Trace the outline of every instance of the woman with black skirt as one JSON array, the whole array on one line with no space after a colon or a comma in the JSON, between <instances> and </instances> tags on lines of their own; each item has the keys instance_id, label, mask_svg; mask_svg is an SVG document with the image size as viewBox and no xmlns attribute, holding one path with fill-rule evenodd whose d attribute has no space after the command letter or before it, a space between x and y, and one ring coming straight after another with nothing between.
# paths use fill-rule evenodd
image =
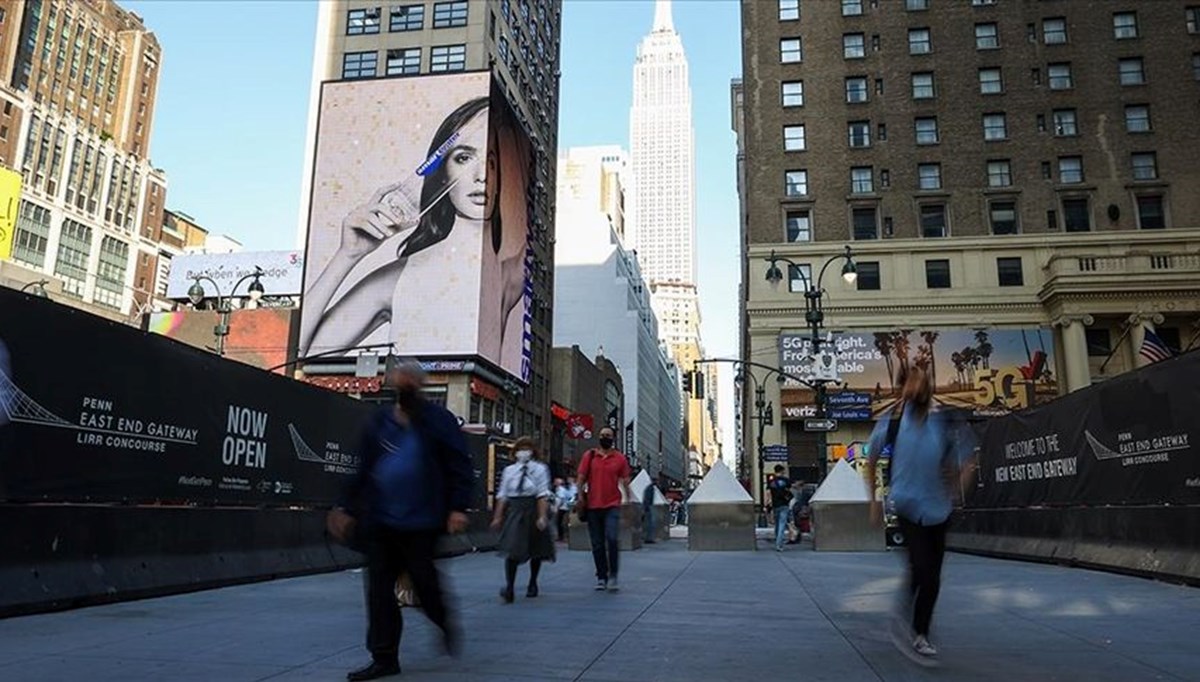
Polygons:
<instances>
[{"instance_id":1,"label":"woman with black skirt","mask_svg":"<svg viewBox=\"0 0 1200 682\"><path fill-rule=\"evenodd\" d=\"M506 585L499 594L506 604L514 601L514 585L518 566L528 561L530 565L530 578L526 595L530 599L538 595L537 579L543 561L555 561L555 550L549 527L550 472L548 466L538 459L533 440L522 436L513 446L517 461L504 469L500 486L496 492L496 505L492 524L492 528L500 528L499 553L505 560Z\"/></svg>"}]
</instances>

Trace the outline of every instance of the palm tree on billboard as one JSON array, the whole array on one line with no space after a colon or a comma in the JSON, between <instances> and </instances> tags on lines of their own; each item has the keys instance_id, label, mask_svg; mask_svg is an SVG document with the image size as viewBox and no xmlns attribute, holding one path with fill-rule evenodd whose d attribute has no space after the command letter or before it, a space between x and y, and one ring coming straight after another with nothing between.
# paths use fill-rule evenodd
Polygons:
<instances>
[{"instance_id":1,"label":"palm tree on billboard","mask_svg":"<svg viewBox=\"0 0 1200 682\"><path fill-rule=\"evenodd\" d=\"M928 352L930 360L930 368L933 385L936 392L937 384L937 368L935 350L935 345L940 333L937 331L927 331L919 332L922 338L928 348Z\"/></svg>"},{"instance_id":2,"label":"palm tree on billboard","mask_svg":"<svg viewBox=\"0 0 1200 682\"><path fill-rule=\"evenodd\" d=\"M892 357L893 346L892 343L892 334L888 332L874 332L874 346L883 357L887 370L889 382L892 392L895 393L895 382L894 365Z\"/></svg>"},{"instance_id":3,"label":"palm tree on billboard","mask_svg":"<svg viewBox=\"0 0 1200 682\"><path fill-rule=\"evenodd\" d=\"M990 342L989 336L986 330L978 330L975 334L978 352L982 360L983 368L990 369L990 363L989 359L994 350L993 346Z\"/></svg>"}]
</instances>

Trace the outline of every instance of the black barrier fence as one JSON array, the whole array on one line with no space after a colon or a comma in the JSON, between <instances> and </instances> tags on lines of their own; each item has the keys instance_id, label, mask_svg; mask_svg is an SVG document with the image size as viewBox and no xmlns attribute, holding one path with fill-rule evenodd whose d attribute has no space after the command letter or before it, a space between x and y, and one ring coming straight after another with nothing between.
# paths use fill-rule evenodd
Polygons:
<instances>
[{"instance_id":1,"label":"black barrier fence","mask_svg":"<svg viewBox=\"0 0 1200 682\"><path fill-rule=\"evenodd\" d=\"M358 433L373 407L325 390L218 357L204 351L48 301L0 288L0 340L7 349L8 363L0 363L0 501L113 502L134 503L180 501L192 503L277 506L329 504L358 465Z\"/></svg>"},{"instance_id":2,"label":"black barrier fence","mask_svg":"<svg viewBox=\"0 0 1200 682\"><path fill-rule=\"evenodd\" d=\"M1046 405L988 421L980 426L980 465L976 488L968 495L965 507L972 509L1122 505L1200 505L1200 453L1196 448L1200 432L1200 352L1193 352L1074 392Z\"/></svg>"}]
</instances>

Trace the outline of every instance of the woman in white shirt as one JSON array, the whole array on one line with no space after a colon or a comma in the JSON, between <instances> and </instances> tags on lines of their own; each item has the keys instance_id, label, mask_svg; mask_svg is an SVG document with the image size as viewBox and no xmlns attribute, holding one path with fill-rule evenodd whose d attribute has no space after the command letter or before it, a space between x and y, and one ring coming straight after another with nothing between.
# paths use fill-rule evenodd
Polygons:
<instances>
[{"instance_id":1,"label":"woman in white shirt","mask_svg":"<svg viewBox=\"0 0 1200 682\"><path fill-rule=\"evenodd\" d=\"M505 468L500 485L496 493L496 503L492 527L500 529L499 553L505 560L506 585L499 593L506 604L514 601L514 585L518 566L528 561L530 565L530 578L526 595L530 599L538 595L537 581L542 562L555 560L555 550L549 527L550 468L537 458L533 440L522 436L513 446L517 461Z\"/></svg>"}]
</instances>

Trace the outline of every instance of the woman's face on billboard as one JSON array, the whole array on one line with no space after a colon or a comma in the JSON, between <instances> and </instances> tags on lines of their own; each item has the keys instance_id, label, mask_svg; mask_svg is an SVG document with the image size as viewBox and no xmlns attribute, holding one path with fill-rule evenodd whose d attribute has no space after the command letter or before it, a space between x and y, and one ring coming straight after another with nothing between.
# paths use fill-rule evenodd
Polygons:
<instances>
[{"instance_id":1,"label":"woman's face on billboard","mask_svg":"<svg viewBox=\"0 0 1200 682\"><path fill-rule=\"evenodd\" d=\"M449 198L458 214L473 220L483 220L489 203L487 188L487 125L467 125L457 145L450 150L446 167L447 179L453 186L449 193ZM477 122L480 116L486 118L486 110L478 115L471 123Z\"/></svg>"}]
</instances>

